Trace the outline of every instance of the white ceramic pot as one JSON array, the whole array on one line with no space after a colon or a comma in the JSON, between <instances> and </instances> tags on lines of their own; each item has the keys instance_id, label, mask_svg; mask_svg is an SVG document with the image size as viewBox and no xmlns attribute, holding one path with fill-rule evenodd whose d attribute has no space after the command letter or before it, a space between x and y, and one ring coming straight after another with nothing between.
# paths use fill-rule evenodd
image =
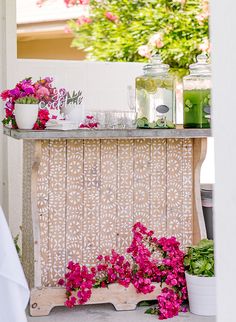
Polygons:
<instances>
[{"instance_id":1,"label":"white ceramic pot","mask_svg":"<svg viewBox=\"0 0 236 322\"><path fill-rule=\"evenodd\" d=\"M79 124L83 122L85 117L85 109L83 105L78 105L70 104L63 108L62 111L65 115L66 119L73 123Z\"/></svg>"},{"instance_id":2,"label":"white ceramic pot","mask_svg":"<svg viewBox=\"0 0 236 322\"><path fill-rule=\"evenodd\" d=\"M212 316L216 315L216 281L215 277L202 277L191 275L186 272L185 271L185 275L187 284L188 296L189 300L190 312L195 313L193 314L208 316Z\"/></svg>"},{"instance_id":3,"label":"white ceramic pot","mask_svg":"<svg viewBox=\"0 0 236 322\"><path fill-rule=\"evenodd\" d=\"M31 130L33 127L38 117L38 112L39 108L38 104L15 104L15 117L17 125L19 129L26 129Z\"/></svg>"}]
</instances>

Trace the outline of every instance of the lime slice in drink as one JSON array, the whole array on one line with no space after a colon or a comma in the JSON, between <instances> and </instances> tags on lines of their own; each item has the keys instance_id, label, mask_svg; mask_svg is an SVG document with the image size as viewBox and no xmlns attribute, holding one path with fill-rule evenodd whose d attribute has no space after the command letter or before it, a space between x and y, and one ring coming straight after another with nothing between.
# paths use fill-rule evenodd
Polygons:
<instances>
[{"instance_id":1,"label":"lime slice in drink","mask_svg":"<svg viewBox=\"0 0 236 322\"><path fill-rule=\"evenodd\" d=\"M192 107L192 104L190 100L188 98L185 102L185 105L190 108Z\"/></svg>"},{"instance_id":2,"label":"lime slice in drink","mask_svg":"<svg viewBox=\"0 0 236 322\"><path fill-rule=\"evenodd\" d=\"M148 124L148 119L145 117L140 117L142 118L138 118L136 122L137 126L137 127L142 128L146 127Z\"/></svg>"},{"instance_id":3,"label":"lime slice in drink","mask_svg":"<svg viewBox=\"0 0 236 322\"><path fill-rule=\"evenodd\" d=\"M165 126L165 121L162 119L158 119L156 122L156 127L159 128L164 128Z\"/></svg>"},{"instance_id":4,"label":"lime slice in drink","mask_svg":"<svg viewBox=\"0 0 236 322\"><path fill-rule=\"evenodd\" d=\"M149 124L150 129L151 128L155 128L156 126L156 122L152 122L150 123Z\"/></svg>"},{"instance_id":5,"label":"lime slice in drink","mask_svg":"<svg viewBox=\"0 0 236 322\"><path fill-rule=\"evenodd\" d=\"M171 121L167 120L166 123L168 128L171 129L175 128L175 126Z\"/></svg>"},{"instance_id":6,"label":"lime slice in drink","mask_svg":"<svg viewBox=\"0 0 236 322\"><path fill-rule=\"evenodd\" d=\"M155 93L157 90L157 81L155 79L151 78L147 78L146 80L145 78L145 88L148 93Z\"/></svg>"},{"instance_id":7,"label":"lime slice in drink","mask_svg":"<svg viewBox=\"0 0 236 322\"><path fill-rule=\"evenodd\" d=\"M137 78L136 81L136 89L138 89L139 90L144 88L145 83L143 79L141 78Z\"/></svg>"}]
</instances>

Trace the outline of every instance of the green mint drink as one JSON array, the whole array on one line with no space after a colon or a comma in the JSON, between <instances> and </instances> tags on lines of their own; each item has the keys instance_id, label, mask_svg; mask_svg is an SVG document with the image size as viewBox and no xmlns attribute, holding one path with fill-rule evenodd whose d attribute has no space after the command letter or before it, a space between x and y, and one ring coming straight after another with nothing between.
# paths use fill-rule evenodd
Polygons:
<instances>
[{"instance_id":1,"label":"green mint drink","mask_svg":"<svg viewBox=\"0 0 236 322\"><path fill-rule=\"evenodd\" d=\"M184 90L183 96L184 102L184 127L187 128L210 128L210 124L211 98L211 93L210 89L203 89L201 90Z\"/></svg>"}]
</instances>

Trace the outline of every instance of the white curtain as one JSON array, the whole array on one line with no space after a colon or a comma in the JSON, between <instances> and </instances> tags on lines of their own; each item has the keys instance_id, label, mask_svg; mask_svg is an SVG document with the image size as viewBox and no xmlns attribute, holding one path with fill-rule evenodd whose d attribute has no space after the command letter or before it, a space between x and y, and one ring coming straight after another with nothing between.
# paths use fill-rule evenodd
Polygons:
<instances>
[{"instance_id":1,"label":"white curtain","mask_svg":"<svg viewBox=\"0 0 236 322\"><path fill-rule=\"evenodd\" d=\"M29 300L29 290L21 264L10 232L3 212L0 206L0 322L26 322L27 320L25 310Z\"/></svg>"}]
</instances>

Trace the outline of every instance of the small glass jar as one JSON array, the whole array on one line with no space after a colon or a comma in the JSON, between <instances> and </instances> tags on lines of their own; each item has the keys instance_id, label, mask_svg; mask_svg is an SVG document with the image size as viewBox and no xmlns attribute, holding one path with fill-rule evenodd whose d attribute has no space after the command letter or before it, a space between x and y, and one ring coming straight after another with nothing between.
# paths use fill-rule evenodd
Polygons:
<instances>
[{"instance_id":1,"label":"small glass jar","mask_svg":"<svg viewBox=\"0 0 236 322\"><path fill-rule=\"evenodd\" d=\"M174 77L168 73L169 69L169 65L163 64L160 55L156 55L151 58L151 62L143 67L145 74L136 78L136 105L137 119L136 123L138 128L175 128L175 94Z\"/></svg>"},{"instance_id":2,"label":"small glass jar","mask_svg":"<svg viewBox=\"0 0 236 322\"><path fill-rule=\"evenodd\" d=\"M206 54L202 54L197 56L197 63L190 65L190 75L183 77L183 97L184 119L184 128L210 128L211 124L211 67L208 63L208 58Z\"/></svg>"}]
</instances>

